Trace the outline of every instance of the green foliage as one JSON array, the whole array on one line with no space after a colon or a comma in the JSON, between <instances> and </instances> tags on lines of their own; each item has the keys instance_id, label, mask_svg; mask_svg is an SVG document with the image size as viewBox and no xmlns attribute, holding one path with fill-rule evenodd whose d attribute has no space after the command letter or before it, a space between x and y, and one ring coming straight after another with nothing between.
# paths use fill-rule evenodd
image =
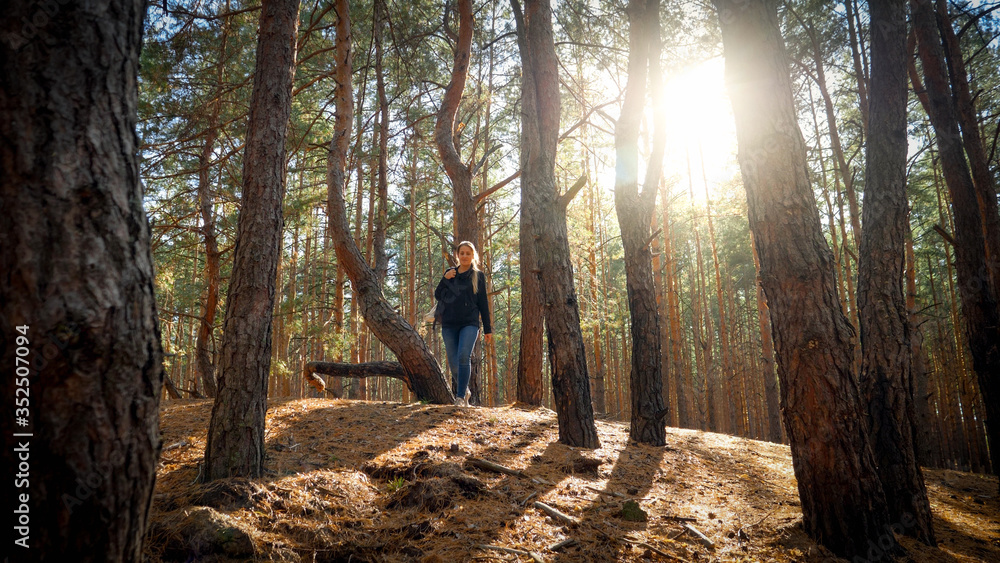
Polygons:
<instances>
[{"instance_id":1,"label":"green foliage","mask_svg":"<svg viewBox=\"0 0 1000 563\"><path fill-rule=\"evenodd\" d=\"M387 482L387 488L390 493L395 492L401 489L406 486L406 480L402 477L397 477Z\"/></svg>"}]
</instances>

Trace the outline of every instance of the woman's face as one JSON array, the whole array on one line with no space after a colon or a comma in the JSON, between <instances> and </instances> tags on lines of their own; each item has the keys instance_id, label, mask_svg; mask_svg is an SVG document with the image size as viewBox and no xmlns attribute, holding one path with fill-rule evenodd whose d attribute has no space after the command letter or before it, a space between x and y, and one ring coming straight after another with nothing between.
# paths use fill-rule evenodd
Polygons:
<instances>
[{"instance_id":1,"label":"woman's face","mask_svg":"<svg viewBox=\"0 0 1000 563\"><path fill-rule=\"evenodd\" d=\"M458 251L458 259L461 266L466 267L470 266L473 260L474 254L473 250L467 246L461 246Z\"/></svg>"}]
</instances>

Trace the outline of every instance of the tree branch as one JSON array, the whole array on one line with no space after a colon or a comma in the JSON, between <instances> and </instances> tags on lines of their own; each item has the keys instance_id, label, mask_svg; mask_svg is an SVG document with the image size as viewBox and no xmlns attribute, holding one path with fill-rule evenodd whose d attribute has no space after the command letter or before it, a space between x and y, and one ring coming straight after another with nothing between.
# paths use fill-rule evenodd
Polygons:
<instances>
[{"instance_id":1,"label":"tree branch","mask_svg":"<svg viewBox=\"0 0 1000 563\"><path fill-rule=\"evenodd\" d=\"M571 201L586 184L588 179L586 175L580 177L568 191L560 196L558 204L564 210L566 209Z\"/></svg>"}]
</instances>

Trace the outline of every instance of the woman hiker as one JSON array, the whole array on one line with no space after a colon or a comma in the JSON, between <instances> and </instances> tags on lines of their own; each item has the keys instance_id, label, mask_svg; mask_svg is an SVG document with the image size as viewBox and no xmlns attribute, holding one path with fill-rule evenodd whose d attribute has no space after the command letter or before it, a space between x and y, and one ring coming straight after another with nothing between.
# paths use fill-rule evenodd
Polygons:
<instances>
[{"instance_id":1,"label":"woman hiker","mask_svg":"<svg viewBox=\"0 0 1000 563\"><path fill-rule=\"evenodd\" d=\"M488 342L492 340L492 328L488 303L485 277L479 268L480 258L472 242L464 241L459 244L457 253L459 265L446 270L435 291L438 307L443 307L441 314L442 335L446 348L446 353L451 372L457 379L455 393L457 406L469 406L468 401L471 394L468 388L471 372L471 354L479 335L481 317L485 337Z\"/></svg>"}]
</instances>

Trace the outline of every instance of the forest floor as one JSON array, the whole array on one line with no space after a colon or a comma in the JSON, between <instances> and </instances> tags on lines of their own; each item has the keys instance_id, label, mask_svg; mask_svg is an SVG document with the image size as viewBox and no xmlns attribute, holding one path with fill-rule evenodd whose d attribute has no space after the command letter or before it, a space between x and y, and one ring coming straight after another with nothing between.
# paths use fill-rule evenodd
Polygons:
<instances>
[{"instance_id":1,"label":"forest floor","mask_svg":"<svg viewBox=\"0 0 1000 563\"><path fill-rule=\"evenodd\" d=\"M555 413L543 408L478 408L339 400L307 399L269 402L264 479L226 479L207 484L198 483L212 403L208 400L165 401L160 415L164 446L158 471L145 554L149 561L236 561L263 560L336 562L609 561L720 561L841 562L805 536L788 446L705 432L667 428L667 447L652 447L628 442L628 423L597 420L601 449L585 450L559 445ZM1000 562L1000 516L996 478L947 470L925 470L939 548L930 548L906 538L900 540L909 553L898 561L929 562ZM523 472L518 475L490 472L472 466L479 458ZM558 521L535 506L537 500L573 518L573 522ZM629 499L637 502L641 511L622 510ZM707 536L701 540L686 525Z\"/></svg>"}]
</instances>

